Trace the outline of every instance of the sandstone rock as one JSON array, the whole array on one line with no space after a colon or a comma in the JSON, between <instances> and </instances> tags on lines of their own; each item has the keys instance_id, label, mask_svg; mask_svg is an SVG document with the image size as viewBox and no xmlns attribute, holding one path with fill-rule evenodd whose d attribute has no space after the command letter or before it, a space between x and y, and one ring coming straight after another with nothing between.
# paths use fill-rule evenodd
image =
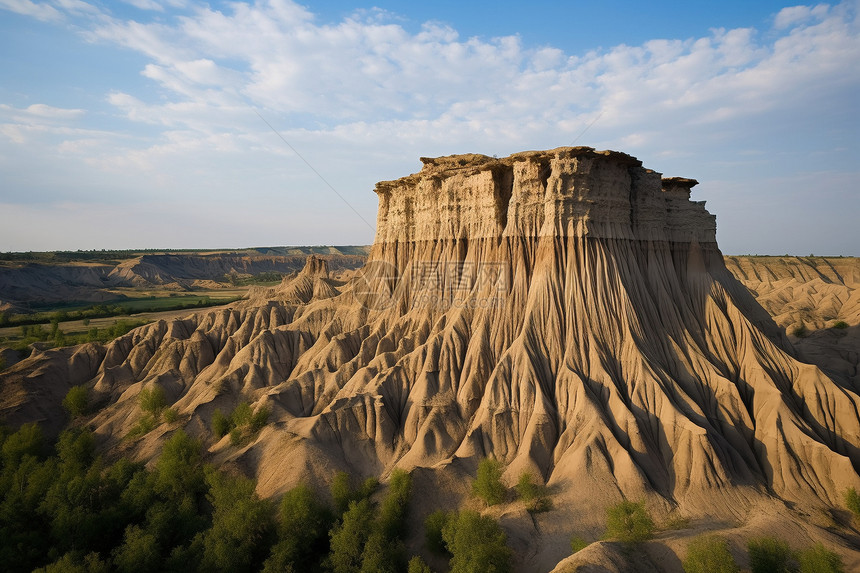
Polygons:
<instances>
[{"instance_id":1,"label":"sandstone rock","mask_svg":"<svg viewBox=\"0 0 860 573\"><path fill-rule=\"evenodd\" d=\"M688 199L694 179L663 178L627 154L577 147L515 154L503 159L472 155L425 159L421 172L377 185L379 208L376 238L364 268L346 283L335 282L313 257L300 274L229 309L195 314L180 323L148 325L109 345L90 382L110 393L112 403L91 420L107 443L117 443L135 417L134 397L144 385L159 384L168 390L189 431L208 439L221 461L233 461L255 476L262 495L275 495L305 479L316 484L337 469L384 477L395 466L417 470L427 499L464 498L479 458L490 455L504 462L509 485L524 468L537 472L553 493L555 509L547 519L510 518L510 528L541 529L524 570L550 570L562 558L571 523L594 532L601 528L604 507L623 498L644 500L657 515L675 510L713 520L744 521L760 510L773 519L758 523L803 522L803 515L838 505L846 487L860 487L860 425L857 390L798 360L785 335L726 268L715 240L715 220L702 203ZM273 423L250 445L232 453L220 449L205 432L215 407L227 410L243 398L271 409ZM50 352L15 367L16 375L39 378L39 365L51 360L68 362L68 356ZM593 547L606 571L618 566L614 548ZM150 456L157 436L140 442L139 456ZM785 515L767 509L788 505Z\"/></svg>"}]
</instances>

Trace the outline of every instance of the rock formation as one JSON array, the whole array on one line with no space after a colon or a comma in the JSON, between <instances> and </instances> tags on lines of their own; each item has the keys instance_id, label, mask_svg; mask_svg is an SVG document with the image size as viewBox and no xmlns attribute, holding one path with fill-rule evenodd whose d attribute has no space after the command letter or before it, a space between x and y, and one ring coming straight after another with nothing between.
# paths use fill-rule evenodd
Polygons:
<instances>
[{"instance_id":1,"label":"rock formation","mask_svg":"<svg viewBox=\"0 0 860 573\"><path fill-rule=\"evenodd\" d=\"M365 475L385 475L395 466L413 470L423 498L450 505L466 497L466 479L482 456L502 460L510 483L527 468L549 485L556 509L545 519L503 514L522 562L547 571L564 556L572 525L597 531L603 507L622 498L645 499L655 511L736 521L754 528L769 520L803 524L803 516L838 506L846 487L860 487L860 401L856 387L797 360L785 335L726 268L715 240L715 220L701 202L689 201L693 179L665 178L624 154L579 147L520 153L501 159L472 154L424 160L421 172L376 186L379 202L376 238L363 271L346 284L331 280L313 257L299 275L232 308L144 326L100 349L78 350L74 383L89 383L107 405L92 421L107 448L117 445L139 414L135 397L145 386L160 385L180 417L127 447L143 458L156 454L158 442L179 425L204 439L219 463L234 463L257 478L260 493L273 496L302 480L313 481L341 468ZM209 421L215 409L228 410L242 398L271 409L270 423L252 444L236 449L212 437ZM51 383L50 355L69 360L67 354L48 352L17 365L3 377L23 388Z\"/></svg>"}]
</instances>

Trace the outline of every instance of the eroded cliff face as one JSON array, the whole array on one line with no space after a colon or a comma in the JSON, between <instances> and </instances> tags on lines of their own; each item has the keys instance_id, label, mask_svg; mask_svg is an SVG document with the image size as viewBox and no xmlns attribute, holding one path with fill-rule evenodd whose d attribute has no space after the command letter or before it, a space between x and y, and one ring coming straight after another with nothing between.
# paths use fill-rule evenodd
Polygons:
<instances>
[{"instance_id":1,"label":"eroded cliff face","mask_svg":"<svg viewBox=\"0 0 860 573\"><path fill-rule=\"evenodd\" d=\"M108 405L91 420L108 447L119 442L139 415L136 396L144 386L162 385L180 416L129 446L141 457L153 456L162 438L179 425L204 439L216 461L236 463L257 478L259 491L266 496L341 469L382 476L396 466L414 470L425 499L461 499L468 491L467 475L482 456L500 458L512 483L527 468L550 485L558 517L538 523L542 538L570 537L564 521L596 525L605 506L622 498L645 499L661 512L675 508L686 515L747 518L752 508L768 507L773 517L787 512L784 500L811 512L834 506L847 486L860 487L860 426L857 389L795 359L785 336L726 269L715 241L715 218L689 196L694 179L664 179L628 155L580 147L521 153L502 159L473 155L426 159L419 174L376 185L380 203L376 239L362 273L348 283L334 282L312 258L300 275L233 308L145 326L87 356L75 371ZM250 445L237 449L208 430L214 409L228 410L243 398L271 409L270 423ZM16 366L5 378L24 387L48 383L47 354ZM529 539L525 532L519 542L546 571L561 558L559 544Z\"/></svg>"}]
</instances>

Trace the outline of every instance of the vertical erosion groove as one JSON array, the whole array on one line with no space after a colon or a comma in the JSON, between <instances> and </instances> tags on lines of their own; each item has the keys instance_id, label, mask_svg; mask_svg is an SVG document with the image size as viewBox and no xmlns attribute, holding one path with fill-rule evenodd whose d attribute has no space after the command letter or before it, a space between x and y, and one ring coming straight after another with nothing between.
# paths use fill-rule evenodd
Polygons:
<instances>
[{"instance_id":1,"label":"vertical erosion groove","mask_svg":"<svg viewBox=\"0 0 860 573\"><path fill-rule=\"evenodd\" d=\"M500 225L500 229L504 230L507 224L508 207L513 191L513 167L510 165L504 165L500 164L494 167L492 171L494 187L494 198L496 203L497 219Z\"/></svg>"}]
</instances>

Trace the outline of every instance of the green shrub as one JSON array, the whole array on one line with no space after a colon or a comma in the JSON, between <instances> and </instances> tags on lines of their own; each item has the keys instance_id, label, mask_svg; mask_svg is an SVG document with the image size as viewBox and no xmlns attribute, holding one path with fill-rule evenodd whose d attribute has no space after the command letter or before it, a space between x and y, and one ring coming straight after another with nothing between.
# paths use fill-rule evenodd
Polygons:
<instances>
[{"instance_id":1,"label":"green shrub","mask_svg":"<svg viewBox=\"0 0 860 573\"><path fill-rule=\"evenodd\" d=\"M219 438L221 438L227 434L230 430L230 419L222 413L220 409L216 409L213 414L211 424L213 433Z\"/></svg>"},{"instance_id":2,"label":"green shrub","mask_svg":"<svg viewBox=\"0 0 860 573\"><path fill-rule=\"evenodd\" d=\"M387 494L379 508L379 527L387 537L393 539L399 537L404 528L412 486L412 477L408 472L397 467L392 473Z\"/></svg>"},{"instance_id":3,"label":"green shrub","mask_svg":"<svg viewBox=\"0 0 860 573\"><path fill-rule=\"evenodd\" d=\"M63 406L72 418L77 418L86 414L88 407L88 391L86 387L82 386L73 386L67 393L63 401Z\"/></svg>"},{"instance_id":4,"label":"green shrub","mask_svg":"<svg viewBox=\"0 0 860 573\"><path fill-rule=\"evenodd\" d=\"M502 466L499 461L488 458L484 458L479 462L476 479L473 484L472 491L474 495L484 500L488 506L496 505L505 501L507 491L504 485L501 481L502 471Z\"/></svg>"},{"instance_id":5,"label":"green shrub","mask_svg":"<svg viewBox=\"0 0 860 573\"><path fill-rule=\"evenodd\" d=\"M607 509L607 536L625 543L636 543L648 540L653 536L655 525L643 502L633 502L625 500Z\"/></svg>"},{"instance_id":6,"label":"green shrub","mask_svg":"<svg viewBox=\"0 0 860 573\"><path fill-rule=\"evenodd\" d=\"M860 496L854 487L849 487L846 491L844 495L845 503L847 508L853 513L855 517L860 518Z\"/></svg>"},{"instance_id":7,"label":"green shrub","mask_svg":"<svg viewBox=\"0 0 860 573\"><path fill-rule=\"evenodd\" d=\"M355 491L354 497L356 500L369 499L375 492L378 487L379 483L378 479L375 477L369 477L364 480L359 488Z\"/></svg>"},{"instance_id":8,"label":"green shrub","mask_svg":"<svg viewBox=\"0 0 860 573\"><path fill-rule=\"evenodd\" d=\"M589 543L579 536L575 535L571 539L570 544L572 553L575 554L589 545Z\"/></svg>"},{"instance_id":9,"label":"green shrub","mask_svg":"<svg viewBox=\"0 0 860 573\"><path fill-rule=\"evenodd\" d=\"M167 408L163 413L164 420L168 423L174 423L178 418L178 412L173 408Z\"/></svg>"},{"instance_id":10,"label":"green shrub","mask_svg":"<svg viewBox=\"0 0 860 573\"><path fill-rule=\"evenodd\" d=\"M812 547L798 552L799 569L799 573L844 573L844 568L841 557L836 553L825 548L822 544L818 543Z\"/></svg>"},{"instance_id":11,"label":"green shrub","mask_svg":"<svg viewBox=\"0 0 860 573\"><path fill-rule=\"evenodd\" d=\"M511 571L511 561L512 553L506 544L507 536L495 520L487 516L483 516L473 511L465 510L452 515L443 529L443 536L446 546L451 554L450 573L490 572L505 573Z\"/></svg>"},{"instance_id":12,"label":"green shrub","mask_svg":"<svg viewBox=\"0 0 860 573\"><path fill-rule=\"evenodd\" d=\"M157 416L166 405L166 398L163 389L159 386L156 385L151 388L144 388L140 393L138 397L139 404L142 411L150 413Z\"/></svg>"},{"instance_id":13,"label":"green shrub","mask_svg":"<svg viewBox=\"0 0 860 573\"><path fill-rule=\"evenodd\" d=\"M353 494L350 484L350 475L346 472L340 471L335 474L329 486L330 492L335 509L338 515L342 515L347 510Z\"/></svg>"},{"instance_id":14,"label":"green shrub","mask_svg":"<svg viewBox=\"0 0 860 573\"><path fill-rule=\"evenodd\" d=\"M430 568L423 560L420 556L413 556L408 565L408 573L432 573Z\"/></svg>"},{"instance_id":15,"label":"green shrub","mask_svg":"<svg viewBox=\"0 0 860 573\"><path fill-rule=\"evenodd\" d=\"M446 552L446 547L442 532L451 517L448 513L442 510L437 510L427 516L424 521L425 537L425 541L428 548L435 553L441 554Z\"/></svg>"},{"instance_id":16,"label":"green shrub","mask_svg":"<svg viewBox=\"0 0 860 573\"><path fill-rule=\"evenodd\" d=\"M739 569L725 539L711 535L695 537L688 546L687 555L683 563L685 573L737 573Z\"/></svg>"},{"instance_id":17,"label":"green shrub","mask_svg":"<svg viewBox=\"0 0 860 573\"><path fill-rule=\"evenodd\" d=\"M274 530L273 509L270 501L259 498L255 492L255 482L245 477L233 477L217 471L207 471L206 482L210 486L207 497L213 509L211 526L202 535L203 552L200 569L204 571L259 571L269 551Z\"/></svg>"},{"instance_id":18,"label":"green shrub","mask_svg":"<svg viewBox=\"0 0 860 573\"><path fill-rule=\"evenodd\" d=\"M678 515L674 515L669 517L663 525L662 528L666 530L676 530L687 529L690 525L690 518L688 517Z\"/></svg>"},{"instance_id":19,"label":"green shrub","mask_svg":"<svg viewBox=\"0 0 860 573\"><path fill-rule=\"evenodd\" d=\"M242 427L250 424L253 414L250 404L243 400L242 402L238 403L231 414L231 423L233 427Z\"/></svg>"},{"instance_id":20,"label":"green shrub","mask_svg":"<svg viewBox=\"0 0 860 573\"><path fill-rule=\"evenodd\" d=\"M265 426L268 421L270 411L268 407L264 406L258 409L251 417L249 424L250 431L253 433L257 433Z\"/></svg>"},{"instance_id":21,"label":"green shrub","mask_svg":"<svg viewBox=\"0 0 860 573\"><path fill-rule=\"evenodd\" d=\"M16 432L8 436L3 443L2 449L4 466L17 466L22 459L26 456L39 457L42 452L44 445L44 437L40 426L36 423L28 423L22 425Z\"/></svg>"},{"instance_id":22,"label":"green shrub","mask_svg":"<svg viewBox=\"0 0 860 573\"><path fill-rule=\"evenodd\" d=\"M141 417L138 421L132 428L126 436L129 439L134 439L145 435L152 431L156 427L157 423L155 416L151 412Z\"/></svg>"},{"instance_id":23,"label":"green shrub","mask_svg":"<svg viewBox=\"0 0 860 573\"><path fill-rule=\"evenodd\" d=\"M541 489L539 485L534 482L533 476L530 472L526 471L520 475L517 485L515 487L518 495L523 501L528 503L538 497L541 493Z\"/></svg>"},{"instance_id":24,"label":"green shrub","mask_svg":"<svg viewBox=\"0 0 860 573\"><path fill-rule=\"evenodd\" d=\"M248 402L242 400L234 409L228 418L218 408L214 411L211 423L213 432L219 439L229 433L232 445L239 446L245 443L246 439L252 437L264 427L270 414L270 410L264 406L254 412Z\"/></svg>"},{"instance_id":25,"label":"green shrub","mask_svg":"<svg viewBox=\"0 0 860 573\"><path fill-rule=\"evenodd\" d=\"M750 539L747 544L750 566L752 573L781 573L789 571L789 565L792 554L791 550L786 542L772 537L760 537Z\"/></svg>"},{"instance_id":26,"label":"green shrub","mask_svg":"<svg viewBox=\"0 0 860 573\"><path fill-rule=\"evenodd\" d=\"M832 327L832 328L837 329L846 329L848 328L848 324L844 321L839 321L835 322Z\"/></svg>"},{"instance_id":27,"label":"green shrub","mask_svg":"<svg viewBox=\"0 0 860 573\"><path fill-rule=\"evenodd\" d=\"M239 428L233 428L229 433L230 440L231 444L235 447L241 446L244 442L244 438L242 433Z\"/></svg>"},{"instance_id":28,"label":"green shrub","mask_svg":"<svg viewBox=\"0 0 860 573\"><path fill-rule=\"evenodd\" d=\"M548 511L552 508L552 503L547 494L547 488L535 482L533 476L530 472L527 471L522 473L515 488L519 497L525 502L527 510L532 513L538 513Z\"/></svg>"},{"instance_id":29,"label":"green shrub","mask_svg":"<svg viewBox=\"0 0 860 573\"><path fill-rule=\"evenodd\" d=\"M328 559L329 569L335 573L356 573L360 570L365 546L370 536L373 520L373 508L369 499L361 499L363 500L350 502L348 509L343 515L341 525L330 532L330 545L331 549Z\"/></svg>"},{"instance_id":30,"label":"green shrub","mask_svg":"<svg viewBox=\"0 0 860 573\"><path fill-rule=\"evenodd\" d=\"M305 484L300 484L283 495L279 508L278 542L273 546L263 569L264 573L278 573L286 571L313 571L319 556L327 552L328 540L328 533L331 517L327 508L319 502L313 490Z\"/></svg>"}]
</instances>

